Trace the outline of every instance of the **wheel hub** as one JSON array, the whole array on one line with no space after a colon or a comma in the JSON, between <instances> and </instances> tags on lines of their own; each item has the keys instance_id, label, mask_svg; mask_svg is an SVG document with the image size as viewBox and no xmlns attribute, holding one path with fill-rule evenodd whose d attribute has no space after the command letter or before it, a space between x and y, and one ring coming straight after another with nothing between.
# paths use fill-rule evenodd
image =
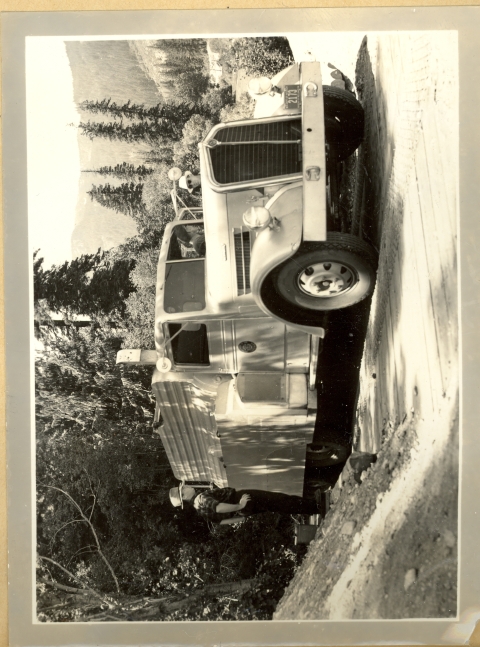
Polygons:
<instances>
[{"instance_id":1,"label":"wheel hub","mask_svg":"<svg viewBox=\"0 0 480 647\"><path fill-rule=\"evenodd\" d=\"M349 290L355 285L356 277L352 269L343 263L331 261L324 261L309 266L302 270L298 277L298 284L301 290L310 296L321 298L326 298L336 296Z\"/></svg>"}]
</instances>

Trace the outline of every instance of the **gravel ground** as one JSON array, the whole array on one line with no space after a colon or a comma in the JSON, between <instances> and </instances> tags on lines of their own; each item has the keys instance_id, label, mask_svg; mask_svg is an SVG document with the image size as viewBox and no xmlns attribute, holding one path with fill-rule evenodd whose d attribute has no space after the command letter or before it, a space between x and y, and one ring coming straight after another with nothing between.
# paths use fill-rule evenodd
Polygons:
<instances>
[{"instance_id":1,"label":"gravel ground","mask_svg":"<svg viewBox=\"0 0 480 647\"><path fill-rule=\"evenodd\" d=\"M365 160L367 183L362 232L380 251L380 265L362 367L354 449L377 452L378 458L357 483L348 464L332 493L333 504L309 549L306 557L276 609L275 620L435 618L452 618L457 612L458 490L459 468L457 331L455 319L438 318L438 355L431 351L433 335L425 338L426 349L411 343L411 336L421 329L422 316L401 304L418 289L402 272L416 273L414 262L405 270L405 259L432 253L418 236L412 240L408 237L418 221L418 213L407 208L419 179L414 177L430 162L428 150L419 161L417 152L426 128L436 120L440 155L449 152L448 125L455 53L433 37L395 35L372 38L362 44L359 54L355 81L366 112ZM456 289L454 276L450 283L442 281L443 293L451 312L455 313ZM440 196L442 178L431 175L431 186L421 186L420 203L426 193ZM424 326L431 326L443 303L437 298L423 316ZM452 247L445 246L444 258L436 256L436 269L453 267L450 255ZM435 275L419 276L427 292ZM385 321L396 324L391 337L385 333ZM430 374L422 364L423 355L432 361ZM416 323L410 330L404 320L409 318ZM418 240L422 252L411 252ZM425 139L431 147L438 142Z\"/></svg>"},{"instance_id":2,"label":"gravel ground","mask_svg":"<svg viewBox=\"0 0 480 647\"><path fill-rule=\"evenodd\" d=\"M451 433L439 446L439 451L419 440L416 430L418 422L414 414L395 429L386 427L384 441L376 462L363 475L361 484L356 483L352 470L346 469L332 493L333 505L310 548L307 556L277 608L274 618L279 620L322 619L373 619L454 617L456 613L456 579L458 454L453 450L457 428L458 403L453 401Z\"/></svg>"}]
</instances>

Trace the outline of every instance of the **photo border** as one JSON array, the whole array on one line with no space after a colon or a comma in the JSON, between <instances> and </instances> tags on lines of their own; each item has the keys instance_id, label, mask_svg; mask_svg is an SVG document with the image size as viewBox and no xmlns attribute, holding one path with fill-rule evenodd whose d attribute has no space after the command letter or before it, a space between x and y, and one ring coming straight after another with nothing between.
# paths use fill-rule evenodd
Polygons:
<instances>
[{"instance_id":1,"label":"photo border","mask_svg":"<svg viewBox=\"0 0 480 647\"><path fill-rule=\"evenodd\" d=\"M27 233L25 57L25 35L120 35L194 33L279 33L309 31L369 31L455 29L459 31L460 93L460 248L462 348L461 415L463 426L459 571L460 575L459 606L463 623L465 614L480 614L480 553L477 548L480 531L480 516L477 512L480 480L477 468L480 451L476 422L479 417L479 399L476 387L479 371L480 350L478 342L480 315L478 251L476 241L480 239L480 219L477 214L480 201L479 163L480 131L476 123L480 101L479 70L475 68L480 48L476 41L480 32L480 9L476 7L389 8L218 10L115 12L91 12L3 13L3 112L4 206L6 374L8 388L9 540L11 643L15 645L113 644L118 645L162 644L206 644L317 645L408 643L442 644L447 629L454 630L452 619L381 621L365 620L357 621L181 622L33 624L31 577L33 565L26 557L32 555L32 468L30 458L30 406L33 396L33 376L30 370L31 323L30 318L31 272Z\"/></svg>"}]
</instances>

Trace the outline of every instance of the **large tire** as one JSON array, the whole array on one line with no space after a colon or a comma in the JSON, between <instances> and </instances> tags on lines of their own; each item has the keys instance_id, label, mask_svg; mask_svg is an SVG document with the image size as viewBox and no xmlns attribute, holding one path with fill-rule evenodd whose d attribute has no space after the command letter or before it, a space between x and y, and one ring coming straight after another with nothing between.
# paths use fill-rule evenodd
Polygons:
<instances>
[{"instance_id":1,"label":"large tire","mask_svg":"<svg viewBox=\"0 0 480 647\"><path fill-rule=\"evenodd\" d=\"M364 111L362 106L352 93L341 88L330 86L323 86L325 131L326 142L329 146L329 158L335 162L339 162L347 158L356 150L363 140L364 132Z\"/></svg>"},{"instance_id":2,"label":"large tire","mask_svg":"<svg viewBox=\"0 0 480 647\"><path fill-rule=\"evenodd\" d=\"M310 465L317 467L325 467L338 464L343 463L347 460L349 453L349 448L339 443L331 441L326 441L315 444L307 445L306 454L306 459Z\"/></svg>"},{"instance_id":3,"label":"large tire","mask_svg":"<svg viewBox=\"0 0 480 647\"><path fill-rule=\"evenodd\" d=\"M376 255L372 247L356 236L335 232L329 232L325 243L304 243L296 254L273 271L272 282L277 295L289 306L294 306L303 313L336 310L351 306L366 298L373 292L376 276Z\"/></svg>"}]
</instances>

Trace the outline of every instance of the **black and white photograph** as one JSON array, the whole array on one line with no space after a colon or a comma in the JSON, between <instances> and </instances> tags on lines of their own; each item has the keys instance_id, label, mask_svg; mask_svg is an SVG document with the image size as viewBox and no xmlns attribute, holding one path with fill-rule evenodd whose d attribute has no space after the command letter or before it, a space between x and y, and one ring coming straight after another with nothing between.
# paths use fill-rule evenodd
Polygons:
<instances>
[{"instance_id":1,"label":"black and white photograph","mask_svg":"<svg viewBox=\"0 0 480 647\"><path fill-rule=\"evenodd\" d=\"M458 69L456 32L267 36L263 37L78 40L28 38L26 42L29 209L33 270L35 356L37 535L37 615L38 621L348 619L456 616L458 469L458 314L457 303Z\"/></svg>"},{"instance_id":2,"label":"black and white photograph","mask_svg":"<svg viewBox=\"0 0 480 647\"><path fill-rule=\"evenodd\" d=\"M350 621L443 622L443 642L458 644L454 628L466 610L460 603L462 455L462 364L460 252L460 38L458 29L388 29L231 32L214 28L208 33L190 29L149 33L28 35L24 38L29 299L30 421L31 509L31 626L165 626L219 625L230 632L238 625L271 626L347 627Z\"/></svg>"}]
</instances>

